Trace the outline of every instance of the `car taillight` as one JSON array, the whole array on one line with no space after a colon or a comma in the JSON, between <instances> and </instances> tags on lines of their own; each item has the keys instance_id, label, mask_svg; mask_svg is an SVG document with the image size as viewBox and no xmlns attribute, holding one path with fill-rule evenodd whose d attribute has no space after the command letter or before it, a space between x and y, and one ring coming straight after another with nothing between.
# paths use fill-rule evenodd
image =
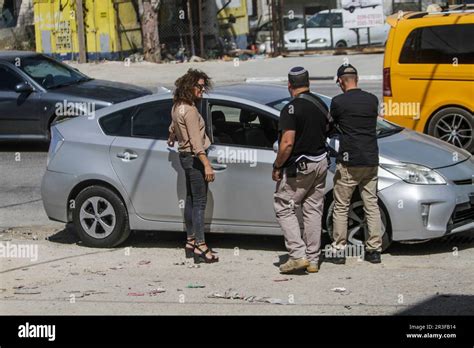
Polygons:
<instances>
[{"instance_id":1,"label":"car taillight","mask_svg":"<svg viewBox=\"0 0 474 348\"><path fill-rule=\"evenodd\" d=\"M48 154L47 163L47 167L56 153L58 151L64 140L64 138L62 135L55 126L51 126L51 139Z\"/></svg>"},{"instance_id":2,"label":"car taillight","mask_svg":"<svg viewBox=\"0 0 474 348\"><path fill-rule=\"evenodd\" d=\"M391 97L392 95L391 83L390 74L390 68L384 68L383 71L383 95L386 96Z\"/></svg>"}]
</instances>

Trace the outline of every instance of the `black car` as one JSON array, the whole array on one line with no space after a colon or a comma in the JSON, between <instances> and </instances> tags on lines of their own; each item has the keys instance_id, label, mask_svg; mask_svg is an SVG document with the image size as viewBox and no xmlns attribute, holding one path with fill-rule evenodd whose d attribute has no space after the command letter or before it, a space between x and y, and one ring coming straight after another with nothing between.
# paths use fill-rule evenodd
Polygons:
<instances>
[{"instance_id":1,"label":"black car","mask_svg":"<svg viewBox=\"0 0 474 348\"><path fill-rule=\"evenodd\" d=\"M94 111L112 104L151 94L149 90L128 84L93 79L73 68L44 55L32 52L2 51L0 55L0 141L19 140L41 140L48 141L50 137L49 129L52 122L62 117L81 116L94 117Z\"/></svg>"}]
</instances>

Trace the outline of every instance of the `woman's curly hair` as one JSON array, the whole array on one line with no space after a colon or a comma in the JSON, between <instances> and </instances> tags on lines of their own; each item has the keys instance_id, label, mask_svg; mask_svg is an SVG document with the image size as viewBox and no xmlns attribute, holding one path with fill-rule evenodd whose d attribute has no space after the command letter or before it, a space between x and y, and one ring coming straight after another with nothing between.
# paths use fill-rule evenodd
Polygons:
<instances>
[{"instance_id":1,"label":"woman's curly hair","mask_svg":"<svg viewBox=\"0 0 474 348\"><path fill-rule=\"evenodd\" d=\"M195 99L194 92L194 88L198 83L200 79L204 79L204 92L208 92L212 87L212 80L207 74L200 70L190 68L187 73L176 80L175 83L174 97L173 99L175 104L181 103L185 103L193 106Z\"/></svg>"}]
</instances>

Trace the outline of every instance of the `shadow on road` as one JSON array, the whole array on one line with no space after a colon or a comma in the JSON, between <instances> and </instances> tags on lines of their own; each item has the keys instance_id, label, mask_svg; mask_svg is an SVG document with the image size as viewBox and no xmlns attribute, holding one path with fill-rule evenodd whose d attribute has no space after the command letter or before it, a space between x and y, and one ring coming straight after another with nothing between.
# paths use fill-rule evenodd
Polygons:
<instances>
[{"instance_id":1,"label":"shadow on road","mask_svg":"<svg viewBox=\"0 0 474 348\"><path fill-rule=\"evenodd\" d=\"M470 295L464 295L445 294L441 295L437 295L429 298L413 306L411 306L395 314L397 315L470 315L474 315L474 296Z\"/></svg>"},{"instance_id":2,"label":"shadow on road","mask_svg":"<svg viewBox=\"0 0 474 348\"><path fill-rule=\"evenodd\" d=\"M0 143L0 152L48 152L49 147L49 143L43 142L25 142L10 142Z\"/></svg>"},{"instance_id":3,"label":"shadow on road","mask_svg":"<svg viewBox=\"0 0 474 348\"><path fill-rule=\"evenodd\" d=\"M474 232L467 232L432 240L424 243L410 244L395 243L384 253L394 256L410 256L449 253L460 251L474 247ZM280 261L276 266L287 261L287 257L283 236L272 236L233 234L207 233L206 240L211 247L219 249L233 249L237 248L241 249L271 251L283 252L284 254L280 256ZM132 231L130 237L119 247L158 248L184 248L186 236L184 232L146 231ZM70 222L64 229L49 237L48 240L55 243L66 244L77 244L82 247L82 243L75 231L74 227ZM322 250L326 244L330 243L329 237L324 233L322 240Z\"/></svg>"},{"instance_id":4,"label":"shadow on road","mask_svg":"<svg viewBox=\"0 0 474 348\"><path fill-rule=\"evenodd\" d=\"M460 251L474 247L474 230L469 232L465 232L432 240L422 243L409 244L395 243L385 252L393 256L406 255L414 256L419 255L438 254L443 253Z\"/></svg>"}]
</instances>

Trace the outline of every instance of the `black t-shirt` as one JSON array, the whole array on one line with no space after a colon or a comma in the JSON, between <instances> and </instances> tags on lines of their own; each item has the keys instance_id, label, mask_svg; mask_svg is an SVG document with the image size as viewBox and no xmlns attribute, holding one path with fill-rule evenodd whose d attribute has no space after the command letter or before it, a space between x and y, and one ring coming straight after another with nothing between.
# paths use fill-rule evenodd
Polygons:
<instances>
[{"instance_id":1,"label":"black t-shirt","mask_svg":"<svg viewBox=\"0 0 474 348\"><path fill-rule=\"evenodd\" d=\"M297 158L302 155L313 156L317 156L323 154L326 150L325 142L326 140L326 129L328 122L328 118L329 110L323 101L317 96L309 92L304 92L308 95L316 100L321 106L321 108L316 107L312 102L301 98L293 98L281 111L279 122L280 139L284 130L295 130L295 142L292 154L283 166L285 167L292 163ZM324 114L323 110L327 111Z\"/></svg>"},{"instance_id":2,"label":"black t-shirt","mask_svg":"<svg viewBox=\"0 0 474 348\"><path fill-rule=\"evenodd\" d=\"M376 96L360 89L352 89L333 98L330 112L335 124L341 132L339 151L337 162L342 163L348 166L377 166L379 163L379 155L376 132L377 119L378 115L378 100Z\"/></svg>"}]
</instances>

